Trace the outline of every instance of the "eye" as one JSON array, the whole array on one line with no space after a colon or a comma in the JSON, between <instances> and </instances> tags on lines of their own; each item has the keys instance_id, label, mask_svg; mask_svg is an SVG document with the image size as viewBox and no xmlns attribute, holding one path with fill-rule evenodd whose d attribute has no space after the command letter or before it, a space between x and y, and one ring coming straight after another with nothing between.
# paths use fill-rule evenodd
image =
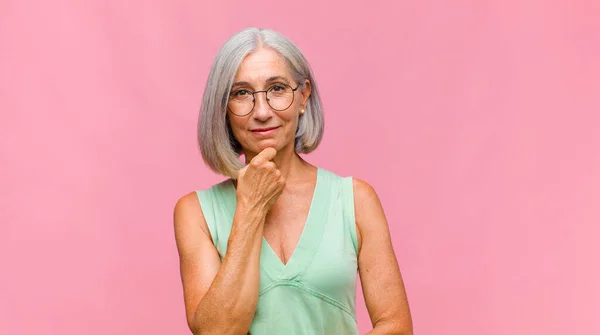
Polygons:
<instances>
[{"instance_id":1,"label":"eye","mask_svg":"<svg viewBox=\"0 0 600 335\"><path fill-rule=\"evenodd\" d=\"M285 86L281 84L273 84L269 89L270 91L277 92L281 92L285 91Z\"/></svg>"},{"instance_id":2,"label":"eye","mask_svg":"<svg viewBox=\"0 0 600 335\"><path fill-rule=\"evenodd\" d=\"M235 97L242 97L250 94L251 93L247 90L245 89L242 89L234 91L232 95Z\"/></svg>"}]
</instances>

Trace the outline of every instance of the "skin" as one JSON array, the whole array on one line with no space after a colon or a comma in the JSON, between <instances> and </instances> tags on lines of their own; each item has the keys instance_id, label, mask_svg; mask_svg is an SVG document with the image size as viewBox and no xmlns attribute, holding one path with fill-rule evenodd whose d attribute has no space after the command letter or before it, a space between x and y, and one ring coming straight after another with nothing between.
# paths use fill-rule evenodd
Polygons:
<instances>
[{"instance_id":1,"label":"skin","mask_svg":"<svg viewBox=\"0 0 600 335\"><path fill-rule=\"evenodd\" d=\"M264 93L258 93L252 113L242 117L229 114L229 121L234 135L242 146L247 164L238 174L236 185L237 206L228 245L228 251L222 262L213 243L195 192L182 196L175 206L174 215L175 235L180 258L180 267L188 325L194 334L246 334L252 321L258 299L260 247L263 235L283 263L287 263L297 244L307 216L316 180L317 168L302 159L294 150L294 137L301 111L305 108L311 93L311 86L308 79L302 89L296 90L293 104L286 111L273 111L267 103ZM392 246L387 221L378 196L369 183L354 178L355 212L359 246L358 264L365 300L374 329L367 334L412 334L412 321L402 278ZM237 72L232 89L265 90L275 83L267 79L277 76L277 81L295 86L285 60L271 49L263 48L256 51L246 57ZM267 136L255 134L254 129L278 127L275 131Z\"/></svg>"}]
</instances>

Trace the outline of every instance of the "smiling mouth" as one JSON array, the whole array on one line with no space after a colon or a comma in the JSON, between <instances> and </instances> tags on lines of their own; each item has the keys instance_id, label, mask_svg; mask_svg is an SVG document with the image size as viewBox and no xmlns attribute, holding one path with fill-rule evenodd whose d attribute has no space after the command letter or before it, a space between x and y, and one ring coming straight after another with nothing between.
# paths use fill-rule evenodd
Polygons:
<instances>
[{"instance_id":1,"label":"smiling mouth","mask_svg":"<svg viewBox=\"0 0 600 335\"><path fill-rule=\"evenodd\" d=\"M255 134L260 135L269 135L279 128L280 127L271 127L269 128L262 128L250 130Z\"/></svg>"}]
</instances>

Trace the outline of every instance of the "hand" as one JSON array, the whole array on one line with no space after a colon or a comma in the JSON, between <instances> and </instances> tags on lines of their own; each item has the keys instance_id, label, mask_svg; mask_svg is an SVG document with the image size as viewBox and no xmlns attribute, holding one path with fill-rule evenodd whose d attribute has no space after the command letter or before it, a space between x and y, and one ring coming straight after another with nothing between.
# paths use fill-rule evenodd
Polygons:
<instances>
[{"instance_id":1,"label":"hand","mask_svg":"<svg viewBox=\"0 0 600 335\"><path fill-rule=\"evenodd\" d=\"M251 209L259 209L265 216L283 191L285 184L285 179L272 161L276 155L277 151L270 147L265 149L252 159L248 165L238 171L237 186L236 194L238 202L248 206Z\"/></svg>"}]
</instances>

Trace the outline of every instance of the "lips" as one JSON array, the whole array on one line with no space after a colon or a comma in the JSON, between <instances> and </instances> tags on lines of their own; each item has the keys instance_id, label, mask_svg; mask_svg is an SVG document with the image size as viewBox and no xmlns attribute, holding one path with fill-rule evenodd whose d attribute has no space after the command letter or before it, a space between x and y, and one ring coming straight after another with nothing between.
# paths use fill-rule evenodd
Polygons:
<instances>
[{"instance_id":1,"label":"lips","mask_svg":"<svg viewBox=\"0 0 600 335\"><path fill-rule=\"evenodd\" d=\"M266 128L259 128L250 130L253 131L251 132L257 135L269 135L275 132L279 127L270 127Z\"/></svg>"}]
</instances>

